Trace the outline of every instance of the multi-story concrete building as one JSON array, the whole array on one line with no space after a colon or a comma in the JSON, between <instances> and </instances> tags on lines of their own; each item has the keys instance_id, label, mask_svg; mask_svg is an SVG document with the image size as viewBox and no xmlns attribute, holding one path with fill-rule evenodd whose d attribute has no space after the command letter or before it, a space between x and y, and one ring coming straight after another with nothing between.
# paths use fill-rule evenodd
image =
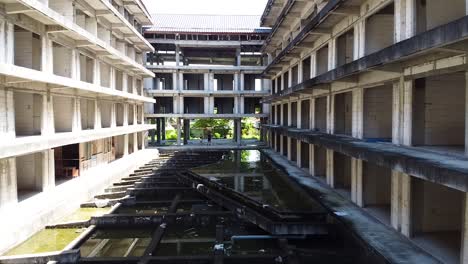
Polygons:
<instances>
[{"instance_id":1,"label":"multi-story concrete building","mask_svg":"<svg viewBox=\"0 0 468 264\"><path fill-rule=\"evenodd\" d=\"M156 51L148 55L148 68L156 74L155 79L147 79L145 86L147 93L155 98L157 103L147 109L146 118L156 120L157 127L156 134L158 141L164 139L166 122L167 118L176 118L177 144L181 145L182 131L185 131L184 143L187 143L190 127L190 120L211 118L218 119L234 119L234 141L241 144L241 119L247 117L255 117L263 119L268 116L268 108L263 108L260 102L261 98L269 94L270 82L261 78L260 74L265 70L264 59L260 50L269 32L269 28L259 28L259 16L227 16L205 15L153 15L154 25L145 31L145 36L151 44L155 46Z\"/></svg>"},{"instance_id":2,"label":"multi-story concrete building","mask_svg":"<svg viewBox=\"0 0 468 264\"><path fill-rule=\"evenodd\" d=\"M86 199L120 176L151 158L141 154L149 125L144 124L143 105L155 100L144 96L143 78L155 76L142 65L146 52L154 50L141 34L142 26L151 24L150 16L140 0L1 0L0 5L0 195L0 252L20 242L50 222L74 210Z\"/></svg>"},{"instance_id":3,"label":"multi-story concrete building","mask_svg":"<svg viewBox=\"0 0 468 264\"><path fill-rule=\"evenodd\" d=\"M312 178L322 180L386 225L406 236L423 249L446 263L468 263L467 206L468 177L467 82L467 46L468 29L467 2L463 0L437 1L410 0L326 1L298 1L270 0L262 17L262 26L273 27L262 50L269 55L269 62L264 74L272 79L272 93L261 102L271 104L267 144L310 173Z\"/></svg>"}]
</instances>

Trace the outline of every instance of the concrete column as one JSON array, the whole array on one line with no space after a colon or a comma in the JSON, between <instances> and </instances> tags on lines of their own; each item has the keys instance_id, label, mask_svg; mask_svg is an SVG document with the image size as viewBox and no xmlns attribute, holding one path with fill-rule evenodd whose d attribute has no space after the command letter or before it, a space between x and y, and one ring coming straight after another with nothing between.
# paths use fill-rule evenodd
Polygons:
<instances>
[{"instance_id":1,"label":"concrete column","mask_svg":"<svg viewBox=\"0 0 468 264\"><path fill-rule=\"evenodd\" d=\"M190 137L190 120L188 119L183 119L184 133L184 145L187 145L189 141Z\"/></svg>"},{"instance_id":2,"label":"concrete column","mask_svg":"<svg viewBox=\"0 0 468 264\"><path fill-rule=\"evenodd\" d=\"M363 113L364 111L363 106L364 108L363 95L364 91L363 88L357 88L352 91L352 136L356 138L363 138Z\"/></svg>"},{"instance_id":3,"label":"concrete column","mask_svg":"<svg viewBox=\"0 0 468 264\"><path fill-rule=\"evenodd\" d=\"M360 24L359 22L355 24L353 32L354 36L353 37L353 60L357 60L360 56L360 47L361 43L360 34L360 28L361 22Z\"/></svg>"},{"instance_id":4,"label":"concrete column","mask_svg":"<svg viewBox=\"0 0 468 264\"><path fill-rule=\"evenodd\" d=\"M290 137L287 137L287 157L289 161L292 161L292 141Z\"/></svg>"},{"instance_id":5,"label":"concrete column","mask_svg":"<svg viewBox=\"0 0 468 264\"><path fill-rule=\"evenodd\" d=\"M82 127L81 122L81 113L80 100L79 98L75 98L73 99L74 105L73 111L74 111L73 115L72 126L72 130L73 132L77 132L81 130Z\"/></svg>"},{"instance_id":6,"label":"concrete column","mask_svg":"<svg viewBox=\"0 0 468 264\"><path fill-rule=\"evenodd\" d=\"M41 41L42 49L41 54L42 52L41 61L41 68L43 72L48 73L53 73L53 57L52 42L49 38L47 34L41 36Z\"/></svg>"},{"instance_id":7,"label":"concrete column","mask_svg":"<svg viewBox=\"0 0 468 264\"><path fill-rule=\"evenodd\" d=\"M362 207L364 206L363 201L363 174L362 170L363 164L362 160L353 158L351 158L351 197L352 201L358 205L358 206Z\"/></svg>"},{"instance_id":8,"label":"concrete column","mask_svg":"<svg viewBox=\"0 0 468 264\"><path fill-rule=\"evenodd\" d=\"M291 126L292 124L292 103L290 102L287 103L288 113L288 121L287 126Z\"/></svg>"},{"instance_id":9,"label":"concrete column","mask_svg":"<svg viewBox=\"0 0 468 264\"><path fill-rule=\"evenodd\" d=\"M176 66L179 66L180 64L180 49L179 45L176 45L175 50L175 54Z\"/></svg>"},{"instance_id":10,"label":"concrete column","mask_svg":"<svg viewBox=\"0 0 468 264\"><path fill-rule=\"evenodd\" d=\"M144 150L146 148L148 131L144 131L142 132L141 133L142 142L141 149Z\"/></svg>"},{"instance_id":11,"label":"concrete column","mask_svg":"<svg viewBox=\"0 0 468 264\"><path fill-rule=\"evenodd\" d=\"M94 128L96 130L101 128L101 119L100 102L97 100L94 101L95 105L95 111ZM127 107L127 111L128 113L128 109ZM127 119L128 121L128 118Z\"/></svg>"},{"instance_id":12,"label":"concrete column","mask_svg":"<svg viewBox=\"0 0 468 264\"><path fill-rule=\"evenodd\" d=\"M401 230L402 234L410 238L412 234L411 213L412 215L411 208L411 202L412 198L411 191L412 180L410 175L403 173L401 173L401 209L400 213L401 215Z\"/></svg>"},{"instance_id":13,"label":"concrete column","mask_svg":"<svg viewBox=\"0 0 468 264\"><path fill-rule=\"evenodd\" d=\"M336 58L336 38L334 38L330 40L328 44L329 44L328 49L328 70L332 70L332 69L336 68L337 61Z\"/></svg>"},{"instance_id":14,"label":"concrete column","mask_svg":"<svg viewBox=\"0 0 468 264\"><path fill-rule=\"evenodd\" d=\"M55 166L54 155L54 151L53 149L49 149L42 152L42 189L43 191L47 191L53 189L55 186Z\"/></svg>"},{"instance_id":15,"label":"concrete column","mask_svg":"<svg viewBox=\"0 0 468 264\"><path fill-rule=\"evenodd\" d=\"M175 71L173 74L172 72L173 81L172 86L173 84L173 90L178 90L178 75Z\"/></svg>"},{"instance_id":16,"label":"concrete column","mask_svg":"<svg viewBox=\"0 0 468 264\"><path fill-rule=\"evenodd\" d=\"M298 83L302 83L303 81L303 61L301 60L298 65Z\"/></svg>"},{"instance_id":17,"label":"concrete column","mask_svg":"<svg viewBox=\"0 0 468 264\"><path fill-rule=\"evenodd\" d=\"M401 173L397 171L392 170L391 181L391 223L392 227L396 230L401 231L401 210L402 206L401 193L402 183L401 185L402 180Z\"/></svg>"},{"instance_id":18,"label":"concrete column","mask_svg":"<svg viewBox=\"0 0 468 264\"><path fill-rule=\"evenodd\" d=\"M332 134L334 133L334 127L335 115L334 111L335 97L334 95L331 95L327 96L327 133Z\"/></svg>"},{"instance_id":19,"label":"concrete column","mask_svg":"<svg viewBox=\"0 0 468 264\"><path fill-rule=\"evenodd\" d=\"M240 96L239 98L238 96L239 103L238 107L239 107L238 113L240 114L244 114L245 112L245 99L244 101L245 97L244 96Z\"/></svg>"},{"instance_id":20,"label":"concrete column","mask_svg":"<svg viewBox=\"0 0 468 264\"><path fill-rule=\"evenodd\" d=\"M357 49L358 53L354 56L356 57L357 55L357 58L355 59L362 58L364 55L365 57L365 39L366 41L365 34L365 26L366 20L362 19L364 20L360 21L356 24L357 34L356 32L358 38L355 41L356 46L358 50ZM357 44L356 42L357 40Z\"/></svg>"},{"instance_id":21,"label":"concrete column","mask_svg":"<svg viewBox=\"0 0 468 264\"><path fill-rule=\"evenodd\" d=\"M161 144L161 120L160 118L156 118L156 128L155 132L156 136L156 141L158 145Z\"/></svg>"},{"instance_id":22,"label":"concrete column","mask_svg":"<svg viewBox=\"0 0 468 264\"><path fill-rule=\"evenodd\" d=\"M413 82L411 81L405 81L404 83L403 102L403 112L402 125L401 123L402 129L402 137L401 142L403 145L410 146L412 145L412 126L413 104Z\"/></svg>"},{"instance_id":23,"label":"concrete column","mask_svg":"<svg viewBox=\"0 0 468 264\"><path fill-rule=\"evenodd\" d=\"M0 208L9 207L14 205L18 202L17 189L16 166L16 158L7 158L5 159L0 159Z\"/></svg>"},{"instance_id":24,"label":"concrete column","mask_svg":"<svg viewBox=\"0 0 468 264\"><path fill-rule=\"evenodd\" d=\"M302 168L302 145L300 140L297 140L296 143L296 153L292 153L292 155L296 155L296 162L298 167L301 168Z\"/></svg>"},{"instance_id":25,"label":"concrete column","mask_svg":"<svg viewBox=\"0 0 468 264\"><path fill-rule=\"evenodd\" d=\"M312 130L316 128L315 123L315 104L316 100L315 98L311 98L310 101L310 115L309 126L311 130Z\"/></svg>"},{"instance_id":26,"label":"concrete column","mask_svg":"<svg viewBox=\"0 0 468 264\"><path fill-rule=\"evenodd\" d=\"M166 138L166 120L165 118L161 118L161 126L162 140L164 140L165 142Z\"/></svg>"},{"instance_id":27,"label":"concrete column","mask_svg":"<svg viewBox=\"0 0 468 264\"><path fill-rule=\"evenodd\" d=\"M125 103L123 105L123 126L128 126L128 114L129 108L128 110L129 105Z\"/></svg>"},{"instance_id":28,"label":"concrete column","mask_svg":"<svg viewBox=\"0 0 468 264\"><path fill-rule=\"evenodd\" d=\"M138 135L139 134L135 133L130 134L133 136L133 153L137 152L138 150Z\"/></svg>"},{"instance_id":29,"label":"concrete column","mask_svg":"<svg viewBox=\"0 0 468 264\"><path fill-rule=\"evenodd\" d=\"M404 110L403 109L403 100L402 96L404 93L404 80L402 77L400 81L393 84L392 110L392 144L401 144L402 140L402 123Z\"/></svg>"},{"instance_id":30,"label":"concrete column","mask_svg":"<svg viewBox=\"0 0 468 264\"><path fill-rule=\"evenodd\" d=\"M284 146L283 142L284 140L284 136L280 135L279 149L281 154L281 156L284 151Z\"/></svg>"},{"instance_id":31,"label":"concrete column","mask_svg":"<svg viewBox=\"0 0 468 264\"><path fill-rule=\"evenodd\" d=\"M468 263L468 193L464 193L463 206L462 231L462 242L460 256L460 263Z\"/></svg>"},{"instance_id":32,"label":"concrete column","mask_svg":"<svg viewBox=\"0 0 468 264\"><path fill-rule=\"evenodd\" d=\"M182 91L183 89L184 91L184 84L183 73L181 72L179 72L178 77L178 86L176 90Z\"/></svg>"},{"instance_id":33,"label":"concrete column","mask_svg":"<svg viewBox=\"0 0 468 264\"><path fill-rule=\"evenodd\" d=\"M76 80L80 80L80 61L79 56L80 56L79 52L75 49L71 49L71 78ZM113 88L112 83L112 78L111 80L111 86L109 87Z\"/></svg>"},{"instance_id":34,"label":"concrete column","mask_svg":"<svg viewBox=\"0 0 468 264\"><path fill-rule=\"evenodd\" d=\"M239 146L242 142L242 124L241 119L236 119L235 122L237 122L236 131L236 142Z\"/></svg>"},{"instance_id":35,"label":"concrete column","mask_svg":"<svg viewBox=\"0 0 468 264\"><path fill-rule=\"evenodd\" d=\"M315 51L311 53L310 58L311 61L310 66L310 74L311 78L316 77L317 75L317 60L316 51Z\"/></svg>"},{"instance_id":36,"label":"concrete column","mask_svg":"<svg viewBox=\"0 0 468 264\"><path fill-rule=\"evenodd\" d=\"M244 91L245 87L244 89L245 83L245 76L244 72L241 71L240 74L239 89L239 91Z\"/></svg>"},{"instance_id":37,"label":"concrete column","mask_svg":"<svg viewBox=\"0 0 468 264\"><path fill-rule=\"evenodd\" d=\"M209 73L205 73L203 74L204 80L204 85L203 87L205 91L209 91Z\"/></svg>"},{"instance_id":38,"label":"concrete column","mask_svg":"<svg viewBox=\"0 0 468 264\"><path fill-rule=\"evenodd\" d=\"M468 124L468 71L466 72L465 73L465 124ZM465 125L465 155L468 155L468 125Z\"/></svg>"},{"instance_id":39,"label":"concrete column","mask_svg":"<svg viewBox=\"0 0 468 264\"><path fill-rule=\"evenodd\" d=\"M240 47L236 49L236 66L241 66L241 49Z\"/></svg>"},{"instance_id":40,"label":"concrete column","mask_svg":"<svg viewBox=\"0 0 468 264\"><path fill-rule=\"evenodd\" d=\"M93 84L98 85L96 86L101 86L101 64L98 59L95 59L94 62L94 67L93 80ZM127 91L127 86L126 75L124 72L122 75L122 89L123 91Z\"/></svg>"},{"instance_id":41,"label":"concrete column","mask_svg":"<svg viewBox=\"0 0 468 264\"><path fill-rule=\"evenodd\" d=\"M209 114L210 112L209 113L210 108L209 105L210 107L209 102L209 97L205 97L203 98L204 100L204 112L205 114Z\"/></svg>"},{"instance_id":42,"label":"concrete column","mask_svg":"<svg viewBox=\"0 0 468 264\"><path fill-rule=\"evenodd\" d=\"M326 161L327 159L326 166L326 180L327 184L331 186L333 188L335 187L334 174L334 154L333 150L327 149L326 152Z\"/></svg>"},{"instance_id":43,"label":"concrete column","mask_svg":"<svg viewBox=\"0 0 468 264\"><path fill-rule=\"evenodd\" d=\"M181 145L181 127L180 118L176 118L176 123L177 121L176 125L177 133L177 145Z\"/></svg>"},{"instance_id":44,"label":"concrete column","mask_svg":"<svg viewBox=\"0 0 468 264\"><path fill-rule=\"evenodd\" d=\"M8 89L0 89L0 142L4 140L6 141L12 139L16 138L15 129L14 105L14 95L12 90Z\"/></svg>"},{"instance_id":45,"label":"concrete column","mask_svg":"<svg viewBox=\"0 0 468 264\"><path fill-rule=\"evenodd\" d=\"M14 47L15 46L14 39L14 24L10 23L11 22L6 22L6 26L5 53L5 63L10 64L14 64L14 56L15 52Z\"/></svg>"},{"instance_id":46,"label":"concrete column","mask_svg":"<svg viewBox=\"0 0 468 264\"><path fill-rule=\"evenodd\" d=\"M0 22L0 62L2 63L6 63L7 49L7 23L5 20L1 19Z\"/></svg>"},{"instance_id":47,"label":"concrete column","mask_svg":"<svg viewBox=\"0 0 468 264\"><path fill-rule=\"evenodd\" d=\"M124 136L124 151L123 156L127 156L129 153L129 136L130 135L126 134Z\"/></svg>"},{"instance_id":48,"label":"concrete column","mask_svg":"<svg viewBox=\"0 0 468 264\"><path fill-rule=\"evenodd\" d=\"M280 110L280 121L279 125L284 126L284 118L285 120L284 116L283 105L281 102L279 105L278 103Z\"/></svg>"},{"instance_id":49,"label":"concrete column","mask_svg":"<svg viewBox=\"0 0 468 264\"><path fill-rule=\"evenodd\" d=\"M287 84L288 82L288 87L285 87L285 89L286 89L292 86L292 68L291 68L287 71L289 72L288 75L288 80Z\"/></svg>"},{"instance_id":50,"label":"concrete column","mask_svg":"<svg viewBox=\"0 0 468 264\"><path fill-rule=\"evenodd\" d=\"M239 73L235 73L234 76L234 85L233 89L234 91L238 91L240 90L239 77Z\"/></svg>"},{"instance_id":51,"label":"concrete column","mask_svg":"<svg viewBox=\"0 0 468 264\"><path fill-rule=\"evenodd\" d=\"M53 99L51 95L49 94L46 95L43 95L42 107L41 122L41 135L48 135L54 133L54 126L53 105Z\"/></svg>"},{"instance_id":52,"label":"concrete column","mask_svg":"<svg viewBox=\"0 0 468 264\"><path fill-rule=\"evenodd\" d=\"M301 108L302 104L302 100L298 100L297 103L297 107L296 112L297 110L297 117L296 115L297 121L296 119L297 127L297 128L301 128L303 127L302 124L302 106Z\"/></svg>"},{"instance_id":53,"label":"concrete column","mask_svg":"<svg viewBox=\"0 0 468 264\"><path fill-rule=\"evenodd\" d=\"M314 146L313 144L309 144L309 173L311 176L315 176L315 151Z\"/></svg>"}]
</instances>

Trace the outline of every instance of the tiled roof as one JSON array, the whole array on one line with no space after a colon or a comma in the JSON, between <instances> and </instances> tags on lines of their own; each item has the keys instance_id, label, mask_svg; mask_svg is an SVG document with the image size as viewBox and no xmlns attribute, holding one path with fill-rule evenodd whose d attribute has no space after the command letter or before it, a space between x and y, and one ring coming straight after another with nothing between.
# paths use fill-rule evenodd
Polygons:
<instances>
[{"instance_id":1,"label":"tiled roof","mask_svg":"<svg viewBox=\"0 0 468 264\"><path fill-rule=\"evenodd\" d=\"M147 31L158 32L187 32L210 33L251 33L255 32L262 33L269 33L270 29L268 28L260 27L260 16L244 15L192 15L170 14L153 14L152 17L154 26L147 28Z\"/></svg>"}]
</instances>

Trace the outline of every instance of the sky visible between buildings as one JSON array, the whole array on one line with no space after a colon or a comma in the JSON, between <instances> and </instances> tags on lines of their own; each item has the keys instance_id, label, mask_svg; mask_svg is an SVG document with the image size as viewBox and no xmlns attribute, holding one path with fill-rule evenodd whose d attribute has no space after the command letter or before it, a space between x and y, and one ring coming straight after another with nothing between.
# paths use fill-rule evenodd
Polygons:
<instances>
[{"instance_id":1,"label":"sky visible between buildings","mask_svg":"<svg viewBox=\"0 0 468 264\"><path fill-rule=\"evenodd\" d=\"M205 14L214 15L256 15L260 16L263 12L268 0L143 0L150 14L200 14L207 15Z\"/></svg>"}]
</instances>

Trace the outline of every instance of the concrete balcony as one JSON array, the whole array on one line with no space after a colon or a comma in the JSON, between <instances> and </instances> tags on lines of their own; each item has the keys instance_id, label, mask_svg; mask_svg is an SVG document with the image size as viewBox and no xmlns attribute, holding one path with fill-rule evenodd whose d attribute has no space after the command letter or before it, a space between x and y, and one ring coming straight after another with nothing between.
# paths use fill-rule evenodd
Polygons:
<instances>
[{"instance_id":1,"label":"concrete balcony","mask_svg":"<svg viewBox=\"0 0 468 264\"><path fill-rule=\"evenodd\" d=\"M21 11L10 11L13 7L7 7L7 13L24 13L40 21L48 21L47 26L49 33L61 33L77 42L77 47L87 47L95 51L96 54L108 58L118 64L125 66L132 72L140 75L144 77L154 77L154 74L143 66L108 44L101 40L96 36L78 25L37 0L19 0L22 6ZM153 49L151 45L147 50L152 51Z\"/></svg>"},{"instance_id":2,"label":"concrete balcony","mask_svg":"<svg viewBox=\"0 0 468 264\"><path fill-rule=\"evenodd\" d=\"M87 142L104 138L145 131L153 128L153 125L142 124L133 125L120 127L104 128L89 130L84 130L75 132L57 133L41 136L33 136L21 137L13 139L8 139L8 141L0 142L0 158L12 157L41 151L65 145Z\"/></svg>"},{"instance_id":3,"label":"concrete balcony","mask_svg":"<svg viewBox=\"0 0 468 264\"><path fill-rule=\"evenodd\" d=\"M145 90L149 95L156 96L154 95L161 96L174 96L178 95L183 96L185 95L190 96L214 96L233 97L237 96L252 97L258 97L265 96L270 94L269 90L260 91L250 90L237 91L229 90L214 91L208 90Z\"/></svg>"},{"instance_id":4,"label":"concrete balcony","mask_svg":"<svg viewBox=\"0 0 468 264\"><path fill-rule=\"evenodd\" d=\"M209 71L216 73L231 73L233 74L237 72L241 71L248 74L260 74L265 70L266 66L238 66L216 65L208 65L186 66L182 65L178 66L170 65L155 65L147 64L146 67L150 70L157 72L163 73L174 72L179 71L183 73L205 73Z\"/></svg>"},{"instance_id":5,"label":"concrete balcony","mask_svg":"<svg viewBox=\"0 0 468 264\"><path fill-rule=\"evenodd\" d=\"M0 64L0 76L4 76L5 78L4 84L11 86L15 84L27 82L36 82L50 86L52 91L56 92L58 91L72 95L76 95L89 96L89 95L100 96L111 99L126 99L130 101L154 103L154 99L109 88L104 87L94 84L52 74L40 71L8 64Z\"/></svg>"}]
</instances>

